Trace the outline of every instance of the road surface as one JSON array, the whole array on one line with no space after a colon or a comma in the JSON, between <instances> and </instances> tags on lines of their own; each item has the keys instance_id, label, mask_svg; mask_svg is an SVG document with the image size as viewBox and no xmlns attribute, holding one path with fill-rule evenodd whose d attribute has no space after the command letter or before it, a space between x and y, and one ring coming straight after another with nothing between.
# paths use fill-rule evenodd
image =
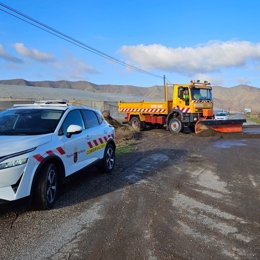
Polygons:
<instances>
[{"instance_id":1,"label":"road surface","mask_svg":"<svg viewBox=\"0 0 260 260\"><path fill-rule=\"evenodd\" d=\"M217 135L213 137L198 137L193 134L182 134L175 136L162 129L144 131L133 146L130 153L118 156L116 168L112 175L99 174L95 168L73 178L65 185L54 209L49 211L37 211L30 209L28 200L0 206L0 259L146 259L150 260L171 259L260 259L260 159L260 135Z\"/></svg>"}]
</instances>

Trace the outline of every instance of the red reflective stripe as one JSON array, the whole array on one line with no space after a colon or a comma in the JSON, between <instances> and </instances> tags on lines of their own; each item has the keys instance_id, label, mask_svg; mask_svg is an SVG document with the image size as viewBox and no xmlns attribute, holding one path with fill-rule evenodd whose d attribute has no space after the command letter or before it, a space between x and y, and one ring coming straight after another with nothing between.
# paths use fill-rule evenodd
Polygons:
<instances>
[{"instance_id":1,"label":"red reflective stripe","mask_svg":"<svg viewBox=\"0 0 260 260\"><path fill-rule=\"evenodd\" d=\"M104 138L105 142L107 142L107 137L105 135Z\"/></svg>"},{"instance_id":2,"label":"red reflective stripe","mask_svg":"<svg viewBox=\"0 0 260 260\"><path fill-rule=\"evenodd\" d=\"M103 142L102 138L99 138L100 143L103 144Z\"/></svg>"},{"instance_id":3,"label":"red reflective stripe","mask_svg":"<svg viewBox=\"0 0 260 260\"><path fill-rule=\"evenodd\" d=\"M38 162L42 162L44 160L44 156L43 158L40 154L37 154L33 156Z\"/></svg>"},{"instance_id":4,"label":"red reflective stripe","mask_svg":"<svg viewBox=\"0 0 260 260\"><path fill-rule=\"evenodd\" d=\"M98 147L98 143L97 140L93 140L93 141L96 147L97 145Z\"/></svg>"},{"instance_id":5,"label":"red reflective stripe","mask_svg":"<svg viewBox=\"0 0 260 260\"><path fill-rule=\"evenodd\" d=\"M65 152L63 148L61 147L57 147L56 149L61 155L65 154Z\"/></svg>"},{"instance_id":6,"label":"red reflective stripe","mask_svg":"<svg viewBox=\"0 0 260 260\"><path fill-rule=\"evenodd\" d=\"M54 155L54 152L52 150L48 150L46 153L49 155Z\"/></svg>"},{"instance_id":7,"label":"red reflective stripe","mask_svg":"<svg viewBox=\"0 0 260 260\"><path fill-rule=\"evenodd\" d=\"M93 146L91 142L88 142L88 145L91 149Z\"/></svg>"}]
</instances>

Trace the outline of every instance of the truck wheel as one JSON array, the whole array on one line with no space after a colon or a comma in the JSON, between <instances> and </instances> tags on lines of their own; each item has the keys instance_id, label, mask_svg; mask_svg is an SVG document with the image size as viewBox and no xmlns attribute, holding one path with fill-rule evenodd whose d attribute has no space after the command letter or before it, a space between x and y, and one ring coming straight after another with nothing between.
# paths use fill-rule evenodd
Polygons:
<instances>
[{"instance_id":1,"label":"truck wheel","mask_svg":"<svg viewBox=\"0 0 260 260\"><path fill-rule=\"evenodd\" d=\"M172 118L169 123L169 129L171 133L176 134L177 134L182 131L183 126L181 122L178 118Z\"/></svg>"},{"instance_id":2,"label":"truck wheel","mask_svg":"<svg viewBox=\"0 0 260 260\"><path fill-rule=\"evenodd\" d=\"M141 123L140 119L137 117L132 117L130 121L130 123L132 127L135 131L139 131L138 132L142 130Z\"/></svg>"},{"instance_id":3,"label":"truck wheel","mask_svg":"<svg viewBox=\"0 0 260 260\"><path fill-rule=\"evenodd\" d=\"M45 165L41 172L39 172L39 176L35 189L35 206L40 209L46 210L47 209L51 209L53 206L56 200L58 187L58 170L55 164L54 163L50 163L46 165Z\"/></svg>"}]
</instances>

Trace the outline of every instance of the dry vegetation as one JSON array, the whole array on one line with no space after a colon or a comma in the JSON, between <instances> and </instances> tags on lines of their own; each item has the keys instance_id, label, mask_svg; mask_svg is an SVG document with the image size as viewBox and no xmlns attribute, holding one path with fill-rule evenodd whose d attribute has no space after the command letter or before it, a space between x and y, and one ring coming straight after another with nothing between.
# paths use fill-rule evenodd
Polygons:
<instances>
[{"instance_id":1,"label":"dry vegetation","mask_svg":"<svg viewBox=\"0 0 260 260\"><path fill-rule=\"evenodd\" d=\"M140 134L135 131L129 126L128 125L124 125L119 122L113 118L111 116L109 111L103 111L103 115L106 121L115 128L116 134L116 141L119 146L125 145L133 143L134 140L138 138L139 135Z\"/></svg>"}]
</instances>

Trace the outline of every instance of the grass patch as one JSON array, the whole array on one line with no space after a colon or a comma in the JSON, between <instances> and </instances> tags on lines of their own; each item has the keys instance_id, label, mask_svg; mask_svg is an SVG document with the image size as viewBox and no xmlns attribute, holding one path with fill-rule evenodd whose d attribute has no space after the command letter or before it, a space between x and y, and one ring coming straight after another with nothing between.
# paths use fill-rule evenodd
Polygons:
<instances>
[{"instance_id":1,"label":"grass patch","mask_svg":"<svg viewBox=\"0 0 260 260\"><path fill-rule=\"evenodd\" d=\"M255 117L250 117L250 120L256 123L260 123L260 119Z\"/></svg>"},{"instance_id":2,"label":"grass patch","mask_svg":"<svg viewBox=\"0 0 260 260\"><path fill-rule=\"evenodd\" d=\"M247 114L246 118L251 121L256 123L260 123L260 114Z\"/></svg>"},{"instance_id":3,"label":"grass patch","mask_svg":"<svg viewBox=\"0 0 260 260\"><path fill-rule=\"evenodd\" d=\"M131 153L135 151L135 145L133 144L123 144L125 145L121 145L117 147L116 151L116 155L118 156L122 156L126 154Z\"/></svg>"}]
</instances>

